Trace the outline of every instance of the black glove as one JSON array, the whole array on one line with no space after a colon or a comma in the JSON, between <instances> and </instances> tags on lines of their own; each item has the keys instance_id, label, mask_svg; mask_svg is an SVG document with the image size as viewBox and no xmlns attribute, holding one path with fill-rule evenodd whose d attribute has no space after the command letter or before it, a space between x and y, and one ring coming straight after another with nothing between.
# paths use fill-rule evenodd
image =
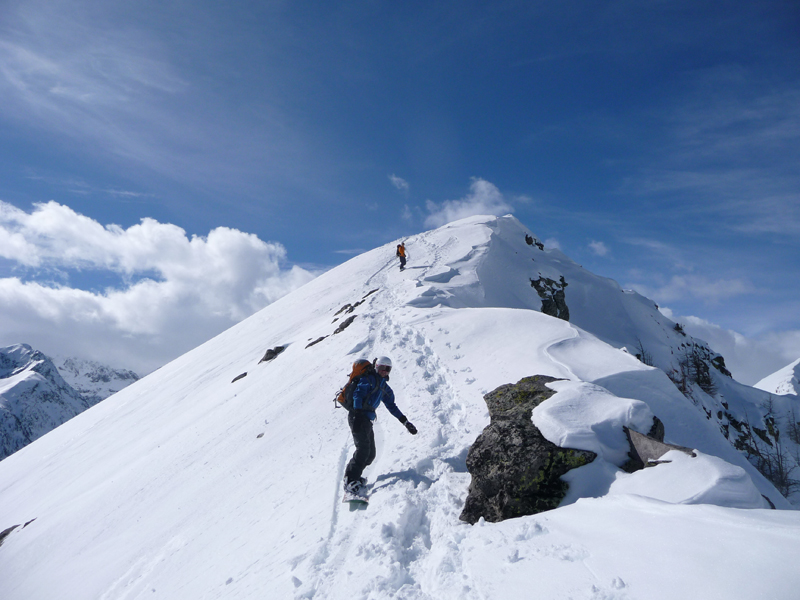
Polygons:
<instances>
[{"instance_id":1,"label":"black glove","mask_svg":"<svg viewBox=\"0 0 800 600\"><path fill-rule=\"evenodd\" d=\"M406 420L405 425L406 429L413 435L417 435L417 430L414 425L410 422Z\"/></svg>"}]
</instances>

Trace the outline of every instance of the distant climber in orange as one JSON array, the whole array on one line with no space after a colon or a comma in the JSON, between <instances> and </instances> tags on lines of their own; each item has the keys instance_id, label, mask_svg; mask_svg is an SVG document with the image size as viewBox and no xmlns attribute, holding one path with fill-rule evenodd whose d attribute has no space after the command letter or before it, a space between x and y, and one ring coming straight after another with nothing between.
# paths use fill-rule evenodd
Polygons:
<instances>
[{"instance_id":1,"label":"distant climber in orange","mask_svg":"<svg viewBox=\"0 0 800 600\"><path fill-rule=\"evenodd\" d=\"M406 263L406 252L405 248L404 243L400 243L397 247L396 255L400 261L400 271L404 270Z\"/></svg>"}]
</instances>

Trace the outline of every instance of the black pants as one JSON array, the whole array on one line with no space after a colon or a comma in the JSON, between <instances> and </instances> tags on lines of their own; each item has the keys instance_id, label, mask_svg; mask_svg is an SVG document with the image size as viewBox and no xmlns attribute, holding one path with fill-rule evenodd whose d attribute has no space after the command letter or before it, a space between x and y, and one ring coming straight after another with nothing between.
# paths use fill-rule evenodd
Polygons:
<instances>
[{"instance_id":1,"label":"black pants","mask_svg":"<svg viewBox=\"0 0 800 600\"><path fill-rule=\"evenodd\" d=\"M399 256L400 264L400 269L403 270L406 264L406 258L403 256Z\"/></svg>"},{"instance_id":2,"label":"black pants","mask_svg":"<svg viewBox=\"0 0 800 600\"><path fill-rule=\"evenodd\" d=\"M352 458L349 462L345 471L345 476L348 482L357 481L362 475L363 471L368 465L372 463L376 455L376 448L374 439L373 424L367 415L362 412L353 411L348 414L348 421L356 448Z\"/></svg>"}]
</instances>

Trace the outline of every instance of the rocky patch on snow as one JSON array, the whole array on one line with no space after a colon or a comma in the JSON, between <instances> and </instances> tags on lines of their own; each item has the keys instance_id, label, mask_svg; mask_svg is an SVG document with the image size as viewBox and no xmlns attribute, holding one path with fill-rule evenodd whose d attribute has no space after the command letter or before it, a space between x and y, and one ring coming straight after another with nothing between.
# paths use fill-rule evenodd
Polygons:
<instances>
[{"instance_id":1,"label":"rocky patch on snow","mask_svg":"<svg viewBox=\"0 0 800 600\"><path fill-rule=\"evenodd\" d=\"M569 309L566 303L565 293L565 289L568 285L562 275L559 282L552 279L541 276L536 280L530 279L531 286L535 288L542 302L541 312L564 320L569 322Z\"/></svg>"},{"instance_id":2,"label":"rocky patch on snow","mask_svg":"<svg viewBox=\"0 0 800 600\"><path fill-rule=\"evenodd\" d=\"M286 346L276 346L276 347L269 349L262 358L259 362L259 364L262 362L268 362L273 360L281 353L286 349Z\"/></svg>"},{"instance_id":3,"label":"rocky patch on snow","mask_svg":"<svg viewBox=\"0 0 800 600\"><path fill-rule=\"evenodd\" d=\"M650 435L643 434L627 427L623 427L628 439L631 449L629 453L630 461L623 466L624 470L630 473L658 464L664 455L674 450L680 451L693 457L697 456L691 449L676 445L664 443L664 430L663 423L656 418Z\"/></svg>"},{"instance_id":4,"label":"rocky patch on snow","mask_svg":"<svg viewBox=\"0 0 800 600\"><path fill-rule=\"evenodd\" d=\"M555 394L544 385L557 379L544 376L533 376L521 380L515 384L503 385L484 396L492 420L468 451L467 466L472 478L461 519L472 524L476 523L481 517L490 522L529 515L556 508L566 495L568 484L560 478L570 470L592 462L597 455L593 452L561 448L546 439L531 420L532 409Z\"/></svg>"}]
</instances>

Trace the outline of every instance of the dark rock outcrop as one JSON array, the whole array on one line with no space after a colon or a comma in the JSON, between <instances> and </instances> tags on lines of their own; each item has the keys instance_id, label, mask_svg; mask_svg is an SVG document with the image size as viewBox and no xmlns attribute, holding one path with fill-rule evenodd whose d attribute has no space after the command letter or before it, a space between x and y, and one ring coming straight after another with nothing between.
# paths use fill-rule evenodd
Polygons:
<instances>
[{"instance_id":1,"label":"dark rock outcrop","mask_svg":"<svg viewBox=\"0 0 800 600\"><path fill-rule=\"evenodd\" d=\"M339 334L352 324L355 319L357 315L353 315L349 317L339 325L334 332L334 334Z\"/></svg>"},{"instance_id":2,"label":"dark rock outcrop","mask_svg":"<svg viewBox=\"0 0 800 600\"><path fill-rule=\"evenodd\" d=\"M560 479L568 470L590 463L597 456L591 452L560 448L545 438L531 420L532 409L554 394L545 384L556 379L544 376L534 376L523 379L516 384L504 385L484 396L492 420L469 450L467 457L467 467L472 476L468 497L460 519L473 524L483 517L486 521L493 522L537 513L557 507L566 494L568 484Z\"/></svg>"},{"instance_id":3,"label":"dark rock outcrop","mask_svg":"<svg viewBox=\"0 0 800 600\"><path fill-rule=\"evenodd\" d=\"M630 459L622 468L627 472L631 473L649 466L653 466L660 463L660 459L671 450L678 450L693 457L697 456L691 449L681 446L664 443L664 428L663 423L655 417L655 422L648 435L637 432L626 427L623 427L629 442L630 448L629 455Z\"/></svg>"},{"instance_id":4,"label":"dark rock outcrop","mask_svg":"<svg viewBox=\"0 0 800 600\"><path fill-rule=\"evenodd\" d=\"M542 301L542 305L541 312L569 322L569 311L565 297L565 289L568 285L562 275L559 282L551 279L540 276L538 280L530 279L531 286L535 288Z\"/></svg>"},{"instance_id":5,"label":"dark rock outcrop","mask_svg":"<svg viewBox=\"0 0 800 600\"><path fill-rule=\"evenodd\" d=\"M321 342L329 336L322 336L312 341L305 346L306 349L317 344Z\"/></svg>"},{"instance_id":6,"label":"dark rock outcrop","mask_svg":"<svg viewBox=\"0 0 800 600\"><path fill-rule=\"evenodd\" d=\"M286 349L286 346L277 346L268 350L267 350L263 358L259 361L259 365L262 362L267 362L271 361L275 358Z\"/></svg>"},{"instance_id":7,"label":"dark rock outcrop","mask_svg":"<svg viewBox=\"0 0 800 600\"><path fill-rule=\"evenodd\" d=\"M528 234L525 235L525 240L528 245L534 246L534 245L540 249L540 250L544 250L544 245L538 240L534 238Z\"/></svg>"}]
</instances>

